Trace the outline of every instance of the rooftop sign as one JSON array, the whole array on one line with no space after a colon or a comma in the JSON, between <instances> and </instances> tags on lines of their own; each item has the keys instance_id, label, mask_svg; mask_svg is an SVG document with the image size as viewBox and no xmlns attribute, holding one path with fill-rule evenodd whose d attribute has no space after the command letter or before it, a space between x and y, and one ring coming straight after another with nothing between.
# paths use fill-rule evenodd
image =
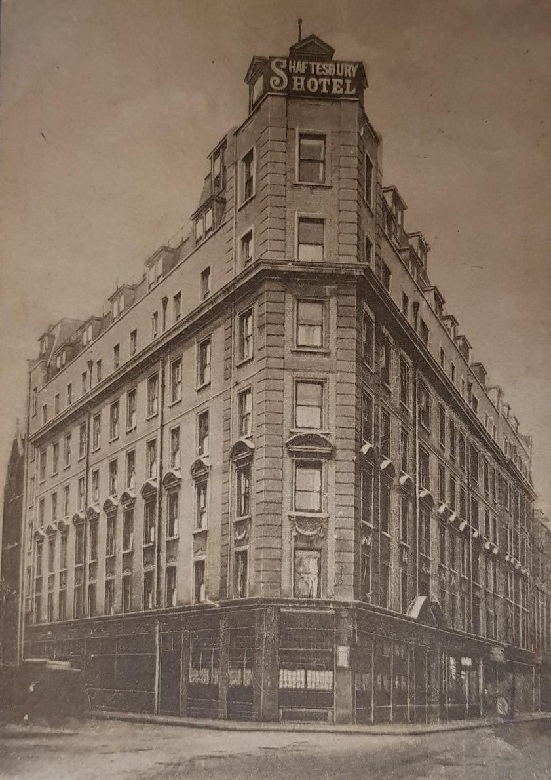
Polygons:
<instances>
[{"instance_id":1,"label":"rooftop sign","mask_svg":"<svg viewBox=\"0 0 551 780\"><path fill-rule=\"evenodd\" d=\"M269 74L268 83L264 85L268 91L304 96L309 95L319 97L362 97L365 77L364 78L362 62L346 62L306 60L291 58L269 57Z\"/></svg>"}]
</instances>

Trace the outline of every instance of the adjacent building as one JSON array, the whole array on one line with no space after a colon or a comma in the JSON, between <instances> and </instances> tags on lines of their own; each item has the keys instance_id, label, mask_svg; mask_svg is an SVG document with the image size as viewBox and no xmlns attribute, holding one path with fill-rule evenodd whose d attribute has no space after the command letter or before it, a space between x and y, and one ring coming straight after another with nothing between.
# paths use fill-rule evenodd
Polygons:
<instances>
[{"instance_id":1,"label":"adjacent building","mask_svg":"<svg viewBox=\"0 0 551 780\"><path fill-rule=\"evenodd\" d=\"M405 221L405 199L383 178L381 138L363 109L367 78L363 63L335 60L333 47L312 35L293 45L286 56L254 57L247 73L248 107L242 122L213 148L189 237L178 246L163 246L147 261L140 281L113 290L107 315L60 321L45 332L30 372L29 427L25 513L24 606L26 655L68 659L83 668L94 707L232 718L333 720L337 722L430 721L548 707L550 590L545 551L550 535L545 524L534 519L530 437L524 434L500 387L491 384L440 292L430 281L427 240Z\"/></svg>"}]
</instances>

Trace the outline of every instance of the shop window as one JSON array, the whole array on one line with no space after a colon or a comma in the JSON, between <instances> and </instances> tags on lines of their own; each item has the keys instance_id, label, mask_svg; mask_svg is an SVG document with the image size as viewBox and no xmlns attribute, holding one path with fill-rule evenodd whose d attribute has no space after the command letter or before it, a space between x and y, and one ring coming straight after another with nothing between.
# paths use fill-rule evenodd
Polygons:
<instances>
[{"instance_id":1,"label":"shop window","mask_svg":"<svg viewBox=\"0 0 551 780\"><path fill-rule=\"evenodd\" d=\"M309 262L321 262L324 258L324 219L320 218L298 217L298 260Z\"/></svg>"},{"instance_id":2,"label":"shop window","mask_svg":"<svg viewBox=\"0 0 551 780\"><path fill-rule=\"evenodd\" d=\"M325 136L321 135L307 134L300 134L299 139L298 181L302 183L317 184L321 184L325 183L325 173L326 141Z\"/></svg>"}]
</instances>

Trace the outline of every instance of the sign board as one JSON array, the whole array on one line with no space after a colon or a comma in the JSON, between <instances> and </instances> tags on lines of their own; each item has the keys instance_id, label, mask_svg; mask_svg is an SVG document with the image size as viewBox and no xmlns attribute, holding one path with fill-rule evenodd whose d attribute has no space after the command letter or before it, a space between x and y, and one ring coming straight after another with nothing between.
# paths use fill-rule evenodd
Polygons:
<instances>
[{"instance_id":1,"label":"sign board","mask_svg":"<svg viewBox=\"0 0 551 780\"><path fill-rule=\"evenodd\" d=\"M253 105L267 92L303 97L312 97L325 99L346 98L362 98L366 84L364 68L362 62L347 62L343 61L298 59L293 57L270 57L261 64L252 88L252 101Z\"/></svg>"}]
</instances>

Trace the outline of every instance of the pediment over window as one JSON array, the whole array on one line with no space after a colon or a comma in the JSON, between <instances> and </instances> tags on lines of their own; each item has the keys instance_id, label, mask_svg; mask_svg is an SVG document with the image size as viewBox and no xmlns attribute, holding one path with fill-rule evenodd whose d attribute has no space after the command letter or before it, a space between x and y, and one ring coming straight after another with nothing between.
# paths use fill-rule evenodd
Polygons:
<instances>
[{"instance_id":1,"label":"pediment over window","mask_svg":"<svg viewBox=\"0 0 551 780\"><path fill-rule=\"evenodd\" d=\"M195 460L190 469L190 474L193 480L198 480L207 477L210 469L209 462L205 459L199 458Z\"/></svg>"},{"instance_id":2,"label":"pediment over window","mask_svg":"<svg viewBox=\"0 0 551 780\"><path fill-rule=\"evenodd\" d=\"M334 48L314 34L311 34L291 46L289 50L289 57L312 60L331 60L335 52Z\"/></svg>"},{"instance_id":3,"label":"pediment over window","mask_svg":"<svg viewBox=\"0 0 551 780\"><path fill-rule=\"evenodd\" d=\"M378 459L377 451L375 447L372 443L368 441L364 441L360 449L360 454L367 460L374 462Z\"/></svg>"},{"instance_id":4,"label":"pediment over window","mask_svg":"<svg viewBox=\"0 0 551 780\"><path fill-rule=\"evenodd\" d=\"M417 596L411 603L407 611L407 615L419 622L441 628L446 628L446 622L440 605L437 599L430 598L426 596Z\"/></svg>"},{"instance_id":5,"label":"pediment over window","mask_svg":"<svg viewBox=\"0 0 551 780\"><path fill-rule=\"evenodd\" d=\"M152 479L148 479L142 486L140 493L143 498L147 500L156 496L158 487L156 480Z\"/></svg>"},{"instance_id":6,"label":"pediment over window","mask_svg":"<svg viewBox=\"0 0 551 780\"><path fill-rule=\"evenodd\" d=\"M136 500L136 496L134 492L129 490L124 490L120 497L120 502L124 509L129 508L133 506Z\"/></svg>"},{"instance_id":7,"label":"pediment over window","mask_svg":"<svg viewBox=\"0 0 551 780\"><path fill-rule=\"evenodd\" d=\"M286 441L286 448L293 454L310 456L315 457L332 457L334 451L334 447L327 437L318 433L305 433L301 434L296 434Z\"/></svg>"},{"instance_id":8,"label":"pediment over window","mask_svg":"<svg viewBox=\"0 0 551 780\"><path fill-rule=\"evenodd\" d=\"M380 470L383 476L390 478L395 478L396 470L392 462L388 459L383 459L380 464Z\"/></svg>"},{"instance_id":9,"label":"pediment over window","mask_svg":"<svg viewBox=\"0 0 551 780\"><path fill-rule=\"evenodd\" d=\"M57 533L58 529L57 523L50 523L46 526L45 530L45 534L49 536Z\"/></svg>"},{"instance_id":10,"label":"pediment over window","mask_svg":"<svg viewBox=\"0 0 551 780\"><path fill-rule=\"evenodd\" d=\"M86 511L86 519L90 521L91 520L98 520L100 513L99 507L96 505L89 505Z\"/></svg>"},{"instance_id":11,"label":"pediment over window","mask_svg":"<svg viewBox=\"0 0 551 780\"><path fill-rule=\"evenodd\" d=\"M62 519L60 519L57 525L60 532L61 533L67 533L69 529L69 524L66 520Z\"/></svg>"},{"instance_id":12,"label":"pediment over window","mask_svg":"<svg viewBox=\"0 0 551 780\"><path fill-rule=\"evenodd\" d=\"M254 444L247 439L241 438L235 442L230 451L230 459L233 461L239 461L253 458Z\"/></svg>"},{"instance_id":13,"label":"pediment over window","mask_svg":"<svg viewBox=\"0 0 551 780\"><path fill-rule=\"evenodd\" d=\"M180 486L181 482L181 474L180 469L170 469L164 476L162 481L163 487L167 490L172 490L176 489Z\"/></svg>"},{"instance_id":14,"label":"pediment over window","mask_svg":"<svg viewBox=\"0 0 551 780\"><path fill-rule=\"evenodd\" d=\"M399 483L400 487L404 490L411 490L413 485L413 481L410 475L404 472L399 476Z\"/></svg>"},{"instance_id":15,"label":"pediment over window","mask_svg":"<svg viewBox=\"0 0 551 780\"><path fill-rule=\"evenodd\" d=\"M72 519L74 524L76 525L76 524L84 522L86 518L84 513L79 511L74 514Z\"/></svg>"},{"instance_id":16,"label":"pediment over window","mask_svg":"<svg viewBox=\"0 0 551 780\"><path fill-rule=\"evenodd\" d=\"M448 520L452 518L453 513L449 506L444 502L440 502L438 509L438 513L439 517L443 520Z\"/></svg>"},{"instance_id":17,"label":"pediment over window","mask_svg":"<svg viewBox=\"0 0 551 780\"><path fill-rule=\"evenodd\" d=\"M434 506L434 499L430 491L426 488L422 488L419 493L419 500L424 502L431 507Z\"/></svg>"},{"instance_id":18,"label":"pediment over window","mask_svg":"<svg viewBox=\"0 0 551 780\"><path fill-rule=\"evenodd\" d=\"M114 497L110 496L105 501L103 505L103 509L106 514L111 513L116 511L120 502Z\"/></svg>"}]
</instances>

